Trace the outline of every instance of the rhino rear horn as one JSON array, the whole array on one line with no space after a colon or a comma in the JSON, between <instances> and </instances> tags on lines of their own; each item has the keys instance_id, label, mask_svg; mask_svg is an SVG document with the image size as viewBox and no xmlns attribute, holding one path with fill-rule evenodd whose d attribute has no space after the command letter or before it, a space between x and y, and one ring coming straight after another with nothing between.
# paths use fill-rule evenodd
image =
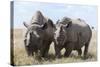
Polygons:
<instances>
[{"instance_id":1,"label":"rhino rear horn","mask_svg":"<svg viewBox=\"0 0 100 67\"><path fill-rule=\"evenodd\" d=\"M24 26L27 28L30 26L25 22L23 22Z\"/></svg>"}]
</instances>

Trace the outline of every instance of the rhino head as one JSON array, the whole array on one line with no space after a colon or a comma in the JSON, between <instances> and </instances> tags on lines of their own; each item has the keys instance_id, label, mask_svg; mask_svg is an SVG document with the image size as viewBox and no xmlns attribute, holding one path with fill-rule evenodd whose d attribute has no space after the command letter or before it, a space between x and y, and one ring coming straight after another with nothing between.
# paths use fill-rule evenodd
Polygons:
<instances>
[{"instance_id":1,"label":"rhino head","mask_svg":"<svg viewBox=\"0 0 100 67\"><path fill-rule=\"evenodd\" d=\"M55 47L56 55L58 55L60 54L60 51L63 47L65 43L68 38L67 37L67 30L71 27L72 23L73 22L68 19L70 18L63 18L62 20L58 20L56 26L56 30L54 34L54 39ZM60 56L56 56L58 57Z\"/></svg>"},{"instance_id":2,"label":"rhino head","mask_svg":"<svg viewBox=\"0 0 100 67\"><path fill-rule=\"evenodd\" d=\"M41 45L42 43L43 38L45 34L45 30L47 29L47 23L45 23L41 25L36 24L30 25L29 25L24 22L24 25L27 29L25 36L24 42L26 50L27 50L28 55L30 55L34 52L32 51L37 51Z\"/></svg>"}]
</instances>

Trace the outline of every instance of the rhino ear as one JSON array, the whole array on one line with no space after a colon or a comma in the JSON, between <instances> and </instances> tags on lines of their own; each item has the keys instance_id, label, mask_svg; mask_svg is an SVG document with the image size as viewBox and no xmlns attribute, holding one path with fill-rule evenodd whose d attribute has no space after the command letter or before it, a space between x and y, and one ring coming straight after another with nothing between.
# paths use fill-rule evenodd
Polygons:
<instances>
[{"instance_id":1,"label":"rhino ear","mask_svg":"<svg viewBox=\"0 0 100 67\"><path fill-rule=\"evenodd\" d=\"M72 23L72 21L71 21L66 25L66 29L67 28L71 27Z\"/></svg>"},{"instance_id":2,"label":"rhino ear","mask_svg":"<svg viewBox=\"0 0 100 67\"><path fill-rule=\"evenodd\" d=\"M27 28L30 26L25 22L23 22L23 25Z\"/></svg>"},{"instance_id":3,"label":"rhino ear","mask_svg":"<svg viewBox=\"0 0 100 67\"><path fill-rule=\"evenodd\" d=\"M47 23L43 24L45 25L41 25L43 26L41 27L43 30L47 29Z\"/></svg>"},{"instance_id":4,"label":"rhino ear","mask_svg":"<svg viewBox=\"0 0 100 67\"><path fill-rule=\"evenodd\" d=\"M55 28L55 25L51 19L48 19L48 23L51 27Z\"/></svg>"},{"instance_id":5,"label":"rhino ear","mask_svg":"<svg viewBox=\"0 0 100 67\"><path fill-rule=\"evenodd\" d=\"M59 24L59 20L60 22L59 18L56 23L57 24Z\"/></svg>"},{"instance_id":6,"label":"rhino ear","mask_svg":"<svg viewBox=\"0 0 100 67\"><path fill-rule=\"evenodd\" d=\"M53 25L54 25L52 20L48 19L48 23L53 27Z\"/></svg>"}]
</instances>

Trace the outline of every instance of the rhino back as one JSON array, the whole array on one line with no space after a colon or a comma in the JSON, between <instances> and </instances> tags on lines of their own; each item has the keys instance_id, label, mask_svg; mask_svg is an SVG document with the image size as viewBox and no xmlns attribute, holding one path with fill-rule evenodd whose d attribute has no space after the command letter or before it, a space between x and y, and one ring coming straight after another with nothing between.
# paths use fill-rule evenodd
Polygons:
<instances>
[{"instance_id":1,"label":"rhino back","mask_svg":"<svg viewBox=\"0 0 100 67\"><path fill-rule=\"evenodd\" d=\"M67 35L72 37L67 37L70 39L67 39L74 42L78 41L78 37L80 37L82 43L86 42L90 40L91 36L92 35L91 30L89 26L89 25L84 22L81 22L77 20L72 20L72 25L70 29L69 30L69 35Z\"/></svg>"}]
</instances>

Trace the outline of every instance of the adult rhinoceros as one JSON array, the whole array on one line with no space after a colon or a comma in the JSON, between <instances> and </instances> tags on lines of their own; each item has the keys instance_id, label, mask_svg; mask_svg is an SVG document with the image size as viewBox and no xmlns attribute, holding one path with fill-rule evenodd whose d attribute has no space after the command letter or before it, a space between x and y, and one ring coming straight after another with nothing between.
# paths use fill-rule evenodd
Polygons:
<instances>
[{"instance_id":1,"label":"adult rhinoceros","mask_svg":"<svg viewBox=\"0 0 100 67\"><path fill-rule=\"evenodd\" d=\"M81 47L82 48L84 46L85 46L84 53L84 57L85 59L88 51L89 44L92 34L91 30L88 24L86 24L84 20L78 19L71 19L67 17L62 18L64 19L58 21L56 25L56 29L54 37L55 46L56 56L59 57L60 57L60 52L62 48L65 48L66 50L64 56L68 57L72 51L73 50L77 50L78 51L78 55L81 55L82 53Z\"/></svg>"},{"instance_id":2,"label":"adult rhinoceros","mask_svg":"<svg viewBox=\"0 0 100 67\"><path fill-rule=\"evenodd\" d=\"M24 25L27 29L27 31L25 35L25 41L24 39L25 45L25 47L28 54L30 56L34 55L34 53L38 53L38 51L40 51L40 55L43 57L47 57L48 52L49 48L50 45L53 39L53 35L54 25L51 19L44 17L40 11L37 11L34 16L33 16L31 21L30 24L26 24L25 22L23 23Z\"/></svg>"}]
</instances>

